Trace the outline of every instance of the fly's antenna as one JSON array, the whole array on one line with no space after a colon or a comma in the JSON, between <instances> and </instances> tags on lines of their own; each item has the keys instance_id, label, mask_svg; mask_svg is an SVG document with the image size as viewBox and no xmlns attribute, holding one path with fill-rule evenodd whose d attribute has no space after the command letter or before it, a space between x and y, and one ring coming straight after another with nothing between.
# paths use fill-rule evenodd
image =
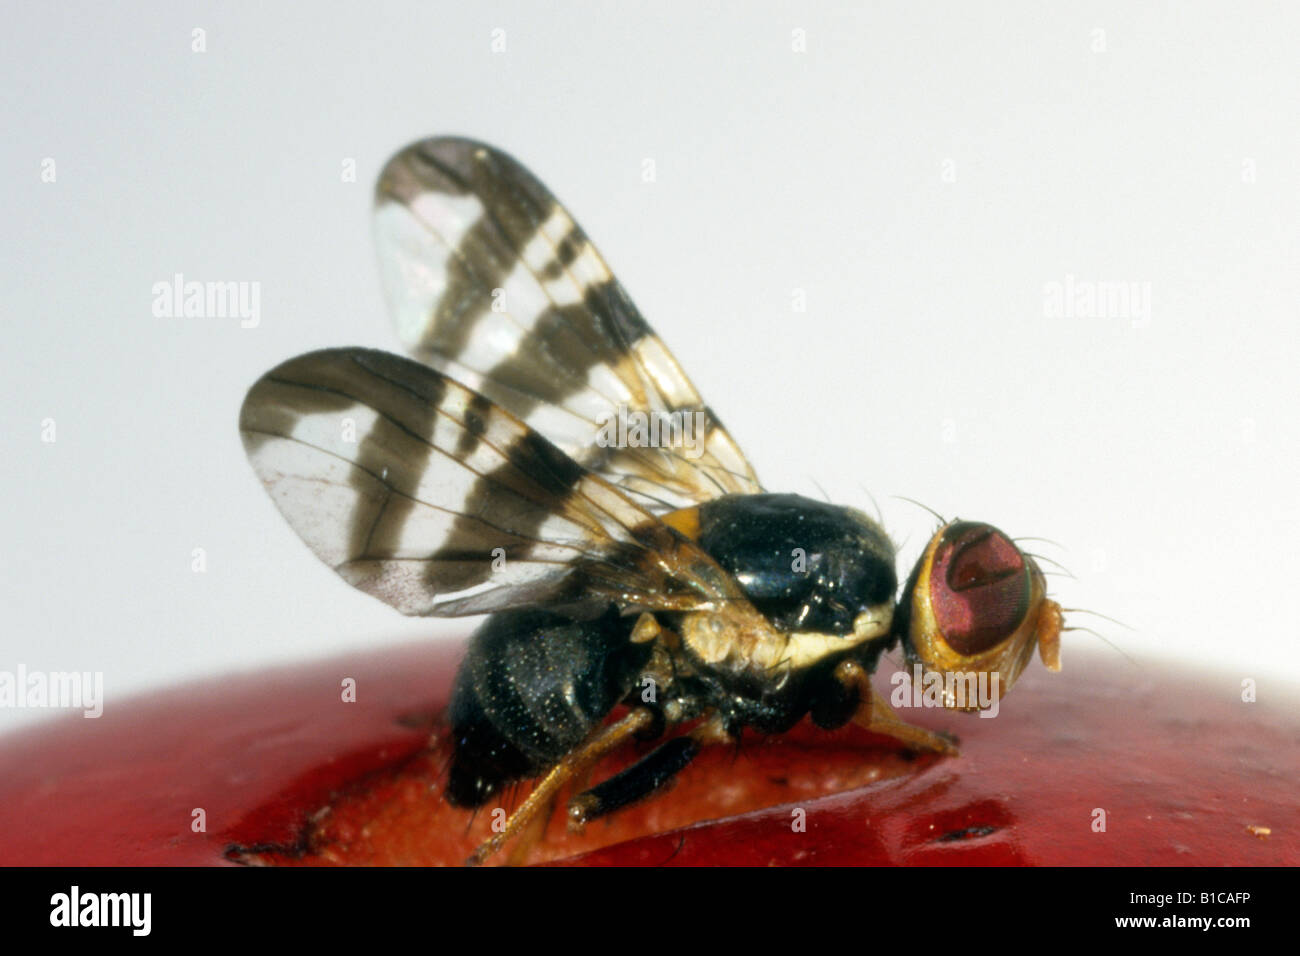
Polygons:
<instances>
[{"instance_id":1,"label":"fly's antenna","mask_svg":"<svg viewBox=\"0 0 1300 956\"><path fill-rule=\"evenodd\" d=\"M1123 657L1132 665L1141 669L1141 665L1137 661L1124 651L1120 647L1093 628L1073 626L1074 627L1063 627L1061 632L1074 631L1080 631L1090 633L1108 645ZM1121 621L1103 614L1085 609L1071 608L1061 608L1062 613L1077 614L1087 614L1101 618L1131 631L1136 631L1133 627Z\"/></svg>"},{"instance_id":2,"label":"fly's antenna","mask_svg":"<svg viewBox=\"0 0 1300 956\"><path fill-rule=\"evenodd\" d=\"M894 498L908 502L928 512L932 515L942 524L946 525L949 522L943 516L933 509L926 505L909 497L894 495Z\"/></svg>"},{"instance_id":3,"label":"fly's antenna","mask_svg":"<svg viewBox=\"0 0 1300 956\"><path fill-rule=\"evenodd\" d=\"M1090 633L1108 645L1123 657L1130 664L1137 668L1141 669L1141 665L1117 645L1100 633L1093 629L1088 627L1062 627L1061 632L1069 632L1080 631Z\"/></svg>"},{"instance_id":4,"label":"fly's antenna","mask_svg":"<svg viewBox=\"0 0 1300 956\"><path fill-rule=\"evenodd\" d=\"M1080 613L1087 614L1098 617L1131 631L1137 631L1134 627L1112 617L1088 609L1070 608L1061 608L1062 612L1069 613Z\"/></svg>"}]
</instances>

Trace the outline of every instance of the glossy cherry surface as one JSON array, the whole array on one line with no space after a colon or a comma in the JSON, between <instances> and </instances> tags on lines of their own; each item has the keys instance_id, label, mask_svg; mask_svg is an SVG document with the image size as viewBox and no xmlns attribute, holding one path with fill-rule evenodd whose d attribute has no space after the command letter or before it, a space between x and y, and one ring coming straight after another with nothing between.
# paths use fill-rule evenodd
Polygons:
<instances>
[{"instance_id":1,"label":"glossy cherry surface","mask_svg":"<svg viewBox=\"0 0 1300 956\"><path fill-rule=\"evenodd\" d=\"M1052 864L1297 865L1300 716L1292 688L1261 681L1258 702L1243 702L1239 673L1133 667L1111 652L1067 652L1061 674L1030 666L994 719L934 710L904 712L910 720L959 733L963 750L958 758L908 757L883 740L852 728L827 734L804 723L783 738L748 739L742 749L707 748L672 791L571 835L558 814L531 860L594 864ZM472 816L445 804L440 789L449 744L440 719L460 646L431 644L356 655L253 675L225 677L108 705L98 721L67 716L0 739L0 864L230 865L232 858L265 863L459 863L491 826L491 811ZM356 703L342 702L341 681L356 679ZM200 808L207 829L193 829Z\"/></svg>"}]
</instances>

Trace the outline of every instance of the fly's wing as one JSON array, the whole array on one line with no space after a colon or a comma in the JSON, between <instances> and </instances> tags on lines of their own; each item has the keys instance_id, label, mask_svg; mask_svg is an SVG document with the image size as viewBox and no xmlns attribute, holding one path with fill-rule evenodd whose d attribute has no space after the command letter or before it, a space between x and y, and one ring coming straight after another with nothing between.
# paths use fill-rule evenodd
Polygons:
<instances>
[{"instance_id":1,"label":"fly's wing","mask_svg":"<svg viewBox=\"0 0 1300 956\"><path fill-rule=\"evenodd\" d=\"M546 437L572 459L636 497L643 506L656 513L728 494L762 491L750 465L659 338L649 328L592 243L551 193L509 155L482 144L458 138L435 138L413 144L391 158L376 188L376 235L385 290L401 339L418 359L475 388ZM660 423L658 437L634 430L654 418Z\"/></svg>"},{"instance_id":2,"label":"fly's wing","mask_svg":"<svg viewBox=\"0 0 1300 956\"><path fill-rule=\"evenodd\" d=\"M734 581L712 559L603 479L581 466L514 416L477 393L425 365L381 351L345 347L301 355L268 372L248 391L239 423L248 457L280 511L310 548L349 583L410 615L463 615L583 598L616 603L625 611L714 609L735 601L746 614L748 606Z\"/></svg>"}]
</instances>

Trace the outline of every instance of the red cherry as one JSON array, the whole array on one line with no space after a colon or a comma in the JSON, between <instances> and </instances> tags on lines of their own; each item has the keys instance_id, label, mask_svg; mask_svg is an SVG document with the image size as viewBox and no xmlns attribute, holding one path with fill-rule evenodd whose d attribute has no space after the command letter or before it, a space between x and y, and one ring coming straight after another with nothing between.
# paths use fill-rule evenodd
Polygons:
<instances>
[{"instance_id":1,"label":"red cherry","mask_svg":"<svg viewBox=\"0 0 1300 956\"><path fill-rule=\"evenodd\" d=\"M1230 674L1208 675L1165 666L1134 669L1113 652L1072 652L1061 675L1031 667L992 721L930 708L910 710L907 719L962 736L960 756L907 758L889 741L851 727L828 733L802 723L790 734L768 739L747 734L740 749L709 746L671 791L590 825L581 837L564 832L563 806L532 858L592 865L884 865L1300 865L1300 813L1294 753L1300 705L1283 686L1243 707ZM440 720L460 646L436 643L375 651L187 685L125 701L109 701L100 720L69 716L0 737L0 865L231 865L231 844L258 848L248 855L267 862L319 865L350 863L458 864L489 831L490 813L471 814L448 806L440 793L450 740ZM357 680L357 702L342 703L338 683L343 676ZM1099 806L1107 812L1105 833L1092 827ZM893 687L882 672L875 685L887 698ZM806 831L792 829L795 810L806 815ZM197 830L193 810L205 810L206 828Z\"/></svg>"}]
</instances>

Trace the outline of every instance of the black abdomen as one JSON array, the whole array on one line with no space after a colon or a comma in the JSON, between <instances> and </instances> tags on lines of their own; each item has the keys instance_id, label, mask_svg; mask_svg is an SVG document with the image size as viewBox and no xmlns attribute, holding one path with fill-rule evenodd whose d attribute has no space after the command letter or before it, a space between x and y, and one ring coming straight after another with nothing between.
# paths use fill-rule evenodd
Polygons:
<instances>
[{"instance_id":1,"label":"black abdomen","mask_svg":"<svg viewBox=\"0 0 1300 956\"><path fill-rule=\"evenodd\" d=\"M489 618L472 636L466 657L457 674L449 714L456 743L446 797L453 804L464 807L481 806L506 783L540 774L578 745L633 688L649 653L648 645L632 644L628 639L632 623L611 608L603 617L581 622L549 611L502 612Z\"/></svg>"}]
</instances>

